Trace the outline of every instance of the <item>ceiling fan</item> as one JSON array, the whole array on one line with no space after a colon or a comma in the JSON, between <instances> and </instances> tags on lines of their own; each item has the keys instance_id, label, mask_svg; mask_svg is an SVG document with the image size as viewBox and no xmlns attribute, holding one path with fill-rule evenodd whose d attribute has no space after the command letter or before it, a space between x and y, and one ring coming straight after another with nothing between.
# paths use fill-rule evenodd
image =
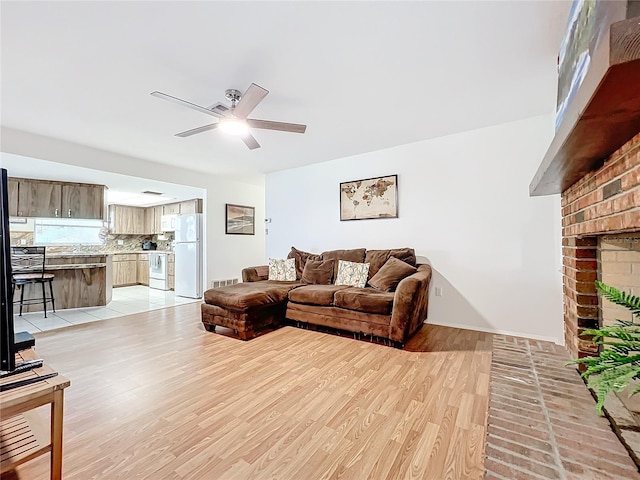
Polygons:
<instances>
[{"instance_id":1,"label":"ceiling fan","mask_svg":"<svg viewBox=\"0 0 640 480\"><path fill-rule=\"evenodd\" d=\"M227 133L239 136L249 149L255 149L261 146L250 132L248 128L254 128L299 133L304 133L307 125L280 122L247 118L250 114L269 92L269 91L252 82L243 95L239 90L229 89L225 91L225 96L231 103L230 107L222 103L217 103L207 108L158 91L151 92L152 96L176 103L221 119L216 123L206 125L182 132L174 135L180 137L186 137L210 130L219 129Z\"/></svg>"}]
</instances>

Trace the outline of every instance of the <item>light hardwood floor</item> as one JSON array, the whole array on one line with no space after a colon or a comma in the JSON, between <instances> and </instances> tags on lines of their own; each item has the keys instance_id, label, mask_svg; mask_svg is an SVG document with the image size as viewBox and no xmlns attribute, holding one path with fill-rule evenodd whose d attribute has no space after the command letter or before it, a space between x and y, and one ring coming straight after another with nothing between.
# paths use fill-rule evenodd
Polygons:
<instances>
[{"instance_id":1,"label":"light hardwood floor","mask_svg":"<svg viewBox=\"0 0 640 480\"><path fill-rule=\"evenodd\" d=\"M64 479L111 479L279 479L283 480L350 479L482 479L491 354L491 334L426 325L404 350L287 326L247 342L204 331L200 322L200 306L196 303L37 334L37 353L72 381L65 404ZM19 468L20 479L36 480L48 478L47 456Z\"/></svg>"}]
</instances>

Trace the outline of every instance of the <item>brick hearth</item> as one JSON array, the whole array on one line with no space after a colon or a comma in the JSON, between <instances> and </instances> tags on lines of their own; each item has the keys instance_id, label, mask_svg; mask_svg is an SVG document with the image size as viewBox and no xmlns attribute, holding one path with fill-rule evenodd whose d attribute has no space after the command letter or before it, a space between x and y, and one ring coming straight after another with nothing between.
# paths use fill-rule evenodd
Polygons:
<instances>
[{"instance_id":1,"label":"brick hearth","mask_svg":"<svg viewBox=\"0 0 640 480\"><path fill-rule=\"evenodd\" d=\"M640 479L640 475L627 451L613 432L607 419L598 415L595 410L595 401L585 386L575 368L566 366L569 356L564 348L552 343L499 335L494 335L491 374L490 399L485 462L485 480L542 480L546 479L581 480L607 480Z\"/></svg>"}]
</instances>

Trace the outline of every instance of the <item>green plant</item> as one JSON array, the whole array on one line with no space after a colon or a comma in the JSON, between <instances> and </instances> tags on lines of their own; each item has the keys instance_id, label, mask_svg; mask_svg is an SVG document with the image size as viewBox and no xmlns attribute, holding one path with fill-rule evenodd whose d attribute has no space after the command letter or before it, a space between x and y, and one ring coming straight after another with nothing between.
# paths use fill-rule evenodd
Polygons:
<instances>
[{"instance_id":1,"label":"green plant","mask_svg":"<svg viewBox=\"0 0 640 480\"><path fill-rule=\"evenodd\" d=\"M587 367L581 376L587 380L587 385L597 393L598 401L596 407L597 411L601 414L606 395L612 391L620 391L627 387L632 380L640 378L640 323L635 321L640 319L640 297L623 292L596 280L596 286L605 298L618 305L625 306L632 314L632 321L617 320L618 324L584 331L582 335L593 335L593 343L605 346L598 356L581 358L569 363L574 364L582 364ZM632 390L630 395L634 395L640 392L640 385Z\"/></svg>"}]
</instances>

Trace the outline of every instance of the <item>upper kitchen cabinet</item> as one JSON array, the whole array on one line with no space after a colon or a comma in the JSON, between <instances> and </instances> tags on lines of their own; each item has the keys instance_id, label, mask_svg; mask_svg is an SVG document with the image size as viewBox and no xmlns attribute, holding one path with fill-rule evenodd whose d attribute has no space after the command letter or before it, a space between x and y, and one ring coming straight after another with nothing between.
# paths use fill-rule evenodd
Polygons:
<instances>
[{"instance_id":1,"label":"upper kitchen cabinet","mask_svg":"<svg viewBox=\"0 0 640 480\"><path fill-rule=\"evenodd\" d=\"M180 209L179 213L183 215L188 214L202 213L202 199L191 199L193 200L184 201L180 203Z\"/></svg>"},{"instance_id":2,"label":"upper kitchen cabinet","mask_svg":"<svg viewBox=\"0 0 640 480\"><path fill-rule=\"evenodd\" d=\"M162 234L161 221L163 213L163 207L161 204L160 206L148 207L144 209L144 216L145 232L143 233L150 234Z\"/></svg>"},{"instance_id":3,"label":"upper kitchen cabinet","mask_svg":"<svg viewBox=\"0 0 640 480\"><path fill-rule=\"evenodd\" d=\"M100 219L105 217L105 195L106 187L102 185L96 185L48 181L31 179L11 178L9 182L9 201L10 215L23 217Z\"/></svg>"},{"instance_id":4,"label":"upper kitchen cabinet","mask_svg":"<svg viewBox=\"0 0 640 480\"><path fill-rule=\"evenodd\" d=\"M180 203L173 203L171 204L166 204L162 206L163 208L163 215L180 214Z\"/></svg>"},{"instance_id":5,"label":"upper kitchen cabinet","mask_svg":"<svg viewBox=\"0 0 640 480\"><path fill-rule=\"evenodd\" d=\"M61 203L62 193L62 184L55 182L51 182L30 180L18 179L18 193L17 216L22 217L42 217L49 218L62 216L62 207Z\"/></svg>"},{"instance_id":6,"label":"upper kitchen cabinet","mask_svg":"<svg viewBox=\"0 0 640 480\"><path fill-rule=\"evenodd\" d=\"M105 187L98 185L62 184L62 215L71 218L96 219L101 219L105 217Z\"/></svg>"},{"instance_id":7,"label":"upper kitchen cabinet","mask_svg":"<svg viewBox=\"0 0 640 480\"><path fill-rule=\"evenodd\" d=\"M152 233L157 234L162 234L162 227L161 223L163 212L163 207L164 206L160 205L159 206L151 207L154 211L154 220L153 229Z\"/></svg>"},{"instance_id":8,"label":"upper kitchen cabinet","mask_svg":"<svg viewBox=\"0 0 640 480\"><path fill-rule=\"evenodd\" d=\"M154 207L148 207L144 209L144 229L146 234L151 234L155 233L155 212Z\"/></svg>"},{"instance_id":9,"label":"upper kitchen cabinet","mask_svg":"<svg viewBox=\"0 0 640 480\"><path fill-rule=\"evenodd\" d=\"M110 231L113 234L143 234L150 233L146 231L145 218L145 209L141 207L137 207L118 205L109 205Z\"/></svg>"},{"instance_id":10,"label":"upper kitchen cabinet","mask_svg":"<svg viewBox=\"0 0 640 480\"><path fill-rule=\"evenodd\" d=\"M10 216L18 216L18 181L14 179L8 179L9 215Z\"/></svg>"}]
</instances>

